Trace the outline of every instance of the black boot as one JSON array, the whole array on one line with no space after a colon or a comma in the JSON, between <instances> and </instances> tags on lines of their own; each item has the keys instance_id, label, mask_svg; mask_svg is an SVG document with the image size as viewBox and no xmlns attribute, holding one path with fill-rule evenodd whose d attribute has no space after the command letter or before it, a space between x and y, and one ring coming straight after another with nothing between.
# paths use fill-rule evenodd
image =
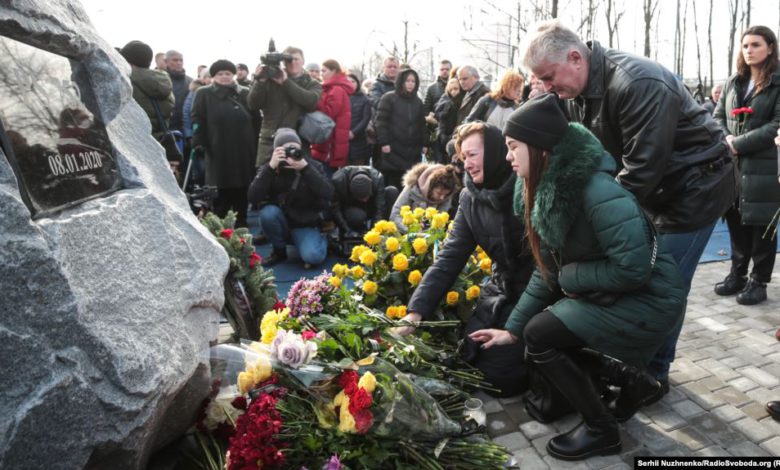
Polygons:
<instances>
[{"instance_id":1,"label":"black boot","mask_svg":"<svg viewBox=\"0 0 780 470\"><path fill-rule=\"evenodd\" d=\"M593 455L607 455L617 453L621 450L620 432L615 418L608 413L588 376L566 353L556 350L550 350L540 354L528 353L528 357L533 361L547 378L562 393L575 409L583 415L584 421L570 431L552 438L548 443L547 450L551 456L564 460L581 460Z\"/></svg>"},{"instance_id":2,"label":"black boot","mask_svg":"<svg viewBox=\"0 0 780 470\"><path fill-rule=\"evenodd\" d=\"M263 260L262 265L264 267L269 267L277 264L287 259L286 249L279 250L273 249L272 253L267 257Z\"/></svg>"},{"instance_id":3,"label":"black boot","mask_svg":"<svg viewBox=\"0 0 780 470\"><path fill-rule=\"evenodd\" d=\"M736 302L742 305L754 305L764 301L767 299L766 288L765 284L751 277L743 290L736 296Z\"/></svg>"},{"instance_id":4,"label":"black boot","mask_svg":"<svg viewBox=\"0 0 780 470\"><path fill-rule=\"evenodd\" d=\"M610 385L620 386L620 394L615 403L613 414L618 422L624 422L631 418L637 410L643 406L651 404L662 398L664 394L662 384L650 374L635 367L602 355L600 360L601 366L600 372Z\"/></svg>"},{"instance_id":5,"label":"black boot","mask_svg":"<svg viewBox=\"0 0 780 470\"><path fill-rule=\"evenodd\" d=\"M747 283L747 276L738 276L732 272L721 282L716 284L714 288L715 293L720 296L729 296L737 294L744 289Z\"/></svg>"}]
</instances>

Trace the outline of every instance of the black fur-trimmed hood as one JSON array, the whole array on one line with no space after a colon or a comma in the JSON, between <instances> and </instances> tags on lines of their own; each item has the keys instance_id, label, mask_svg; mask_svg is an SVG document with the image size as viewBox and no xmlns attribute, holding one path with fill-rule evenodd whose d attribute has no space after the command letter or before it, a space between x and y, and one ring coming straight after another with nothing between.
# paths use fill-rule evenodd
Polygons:
<instances>
[{"instance_id":1,"label":"black fur-trimmed hood","mask_svg":"<svg viewBox=\"0 0 780 470\"><path fill-rule=\"evenodd\" d=\"M614 160L605 150L596 137L580 124L570 123L562 140L553 148L548 167L538 185L531 215L531 224L542 240L552 248L559 249L563 247L568 233L579 209L582 205L583 191L595 172L600 171L613 174L616 168ZM523 189L523 178L518 178L515 185L514 200L514 210L517 215L522 216L524 212Z\"/></svg>"}]
</instances>

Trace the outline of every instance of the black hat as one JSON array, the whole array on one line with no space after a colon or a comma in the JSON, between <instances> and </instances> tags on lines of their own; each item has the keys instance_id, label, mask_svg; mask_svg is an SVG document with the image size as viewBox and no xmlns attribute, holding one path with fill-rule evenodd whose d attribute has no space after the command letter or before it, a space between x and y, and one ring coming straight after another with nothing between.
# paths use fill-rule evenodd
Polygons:
<instances>
[{"instance_id":1,"label":"black hat","mask_svg":"<svg viewBox=\"0 0 780 470\"><path fill-rule=\"evenodd\" d=\"M273 147L275 148L282 147L289 143L298 143L300 146L301 141L295 130L288 128L278 128L274 135Z\"/></svg>"},{"instance_id":2,"label":"black hat","mask_svg":"<svg viewBox=\"0 0 780 470\"><path fill-rule=\"evenodd\" d=\"M361 172L353 176L350 181L349 189L351 195L359 200L364 200L370 197L373 191L373 182L370 176Z\"/></svg>"},{"instance_id":3,"label":"black hat","mask_svg":"<svg viewBox=\"0 0 780 470\"><path fill-rule=\"evenodd\" d=\"M140 68L149 68L153 58L153 52L150 46L138 40L134 40L127 43L119 52L126 60L130 64Z\"/></svg>"},{"instance_id":4,"label":"black hat","mask_svg":"<svg viewBox=\"0 0 780 470\"><path fill-rule=\"evenodd\" d=\"M242 70L247 71L249 70L247 65L243 63L237 63L236 66L237 70Z\"/></svg>"},{"instance_id":5,"label":"black hat","mask_svg":"<svg viewBox=\"0 0 780 470\"><path fill-rule=\"evenodd\" d=\"M224 59L220 59L213 63L209 68L209 72L212 77L215 77L218 72L223 71L229 71L235 75L237 71L235 64L228 60Z\"/></svg>"},{"instance_id":6,"label":"black hat","mask_svg":"<svg viewBox=\"0 0 780 470\"><path fill-rule=\"evenodd\" d=\"M551 150L562 139L568 128L568 122L558 103L558 96L553 93L545 93L526 102L512 113L505 124L503 132L504 135L545 150Z\"/></svg>"}]
</instances>

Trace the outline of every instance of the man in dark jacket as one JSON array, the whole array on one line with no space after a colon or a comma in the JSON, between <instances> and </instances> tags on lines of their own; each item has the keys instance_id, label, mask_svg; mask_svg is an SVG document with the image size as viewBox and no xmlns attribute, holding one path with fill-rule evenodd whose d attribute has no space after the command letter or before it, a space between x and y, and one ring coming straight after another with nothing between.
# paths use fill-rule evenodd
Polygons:
<instances>
[{"instance_id":1,"label":"man in dark jacket","mask_svg":"<svg viewBox=\"0 0 780 470\"><path fill-rule=\"evenodd\" d=\"M396 78L397 78L399 70L399 61L396 57L391 56L384 58L383 65L383 72L377 76L371 89L369 98L375 109L379 102L379 101L384 94L394 90Z\"/></svg>"},{"instance_id":2,"label":"man in dark jacket","mask_svg":"<svg viewBox=\"0 0 780 470\"><path fill-rule=\"evenodd\" d=\"M140 41L129 41L119 52L132 67L130 78L133 89L133 97L149 117L152 127L152 134L159 139L163 130L163 126L167 126L173 110L175 102L171 81L168 75L164 72L149 69L153 58L153 52L150 46ZM159 117L155 107L155 103L160 111Z\"/></svg>"},{"instance_id":3,"label":"man in dark jacket","mask_svg":"<svg viewBox=\"0 0 780 470\"><path fill-rule=\"evenodd\" d=\"M265 66L259 66L256 70L254 83L251 88L248 99L250 110L254 112L262 111L263 117L258 146L256 166L261 166L270 160L273 149L273 136L277 129L284 128L297 129L299 120L305 113L315 111L322 92L321 84L317 81L312 79L304 69L304 58L302 49L288 46L283 52L292 56L292 60L285 62L283 68L276 77L269 79L264 71Z\"/></svg>"},{"instance_id":4,"label":"man in dark jacket","mask_svg":"<svg viewBox=\"0 0 780 470\"><path fill-rule=\"evenodd\" d=\"M458 71L458 79L462 89L461 93L465 94L457 113L457 117L456 126L464 123L466 119L479 99L490 91L488 87L481 81L478 70L474 66L468 65L464 65Z\"/></svg>"},{"instance_id":5,"label":"man in dark jacket","mask_svg":"<svg viewBox=\"0 0 780 470\"><path fill-rule=\"evenodd\" d=\"M386 218L386 204L384 178L381 173L371 166L345 166L334 173L332 180L335 191L333 206L333 213L343 238L355 238L360 236L378 220Z\"/></svg>"},{"instance_id":6,"label":"man in dark jacket","mask_svg":"<svg viewBox=\"0 0 780 470\"><path fill-rule=\"evenodd\" d=\"M183 55L179 52L175 50L168 50L165 55L165 61L168 74L171 80L175 99L175 107L171 118L169 127L173 130L178 130L183 132L183 127L182 112L184 103L189 92L189 86L193 79L187 75L183 66Z\"/></svg>"},{"instance_id":7,"label":"man in dark jacket","mask_svg":"<svg viewBox=\"0 0 780 470\"><path fill-rule=\"evenodd\" d=\"M513 214L512 201L516 176L505 159L507 151L501 131L496 127L479 122L465 125L457 132L456 143L466 171L466 187L461 193L459 206L451 232L433 265L427 270L409 302L407 321L434 320L434 312L477 246L481 246L493 262L490 281L482 288L474 313L465 327L465 359L479 368L493 385L501 390L501 396L510 396L523 392L527 386L527 376L523 361L524 345L520 343L488 349L480 349L477 343L468 338L468 334L482 328L502 328L525 288L534 269L534 262L525 244L524 225L521 217Z\"/></svg>"},{"instance_id":8,"label":"man in dark jacket","mask_svg":"<svg viewBox=\"0 0 780 470\"><path fill-rule=\"evenodd\" d=\"M580 122L594 133L618 164L617 180L634 194L644 210L649 213L661 234L660 239L672 251L688 290L699 260L716 222L733 203L736 192L736 171L721 128L694 99L672 73L654 61L615 50L604 48L596 41L585 44L576 34L555 21L542 24L530 42L524 61L549 91L554 92L567 101L571 119ZM674 355L679 328L661 348L649 367L668 391L668 371Z\"/></svg>"},{"instance_id":9,"label":"man in dark jacket","mask_svg":"<svg viewBox=\"0 0 780 470\"><path fill-rule=\"evenodd\" d=\"M263 261L263 266L271 266L287 258L286 243L291 240L297 249L306 269L322 263L327 255L327 241L319 231L320 213L328 207L333 197L333 186L327 177L321 164L301 152L301 140L293 129L279 128L274 136L272 156L269 161L261 166L248 191L249 202L260 205L260 219L263 230L273 247L273 253Z\"/></svg>"},{"instance_id":10,"label":"man in dark jacket","mask_svg":"<svg viewBox=\"0 0 780 470\"><path fill-rule=\"evenodd\" d=\"M424 109L426 116L433 111L434 107L444 92L449 78L450 72L452 69L452 63L448 60L442 60L440 63L440 73L436 81L431 84L427 87L424 103Z\"/></svg>"},{"instance_id":11,"label":"man in dark jacket","mask_svg":"<svg viewBox=\"0 0 780 470\"><path fill-rule=\"evenodd\" d=\"M713 115L723 89L723 84L715 84L712 89L711 96L702 103L702 107L707 110L709 114Z\"/></svg>"}]
</instances>

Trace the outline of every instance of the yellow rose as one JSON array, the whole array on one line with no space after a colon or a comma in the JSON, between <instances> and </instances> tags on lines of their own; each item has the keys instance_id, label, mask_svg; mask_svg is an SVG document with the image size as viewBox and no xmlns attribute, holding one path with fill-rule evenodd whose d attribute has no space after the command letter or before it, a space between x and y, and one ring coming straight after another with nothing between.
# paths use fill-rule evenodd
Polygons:
<instances>
[{"instance_id":1,"label":"yellow rose","mask_svg":"<svg viewBox=\"0 0 780 470\"><path fill-rule=\"evenodd\" d=\"M425 211L424 213L426 218L430 220L431 218L432 220L434 216L438 214L438 212L436 208L432 207L428 207Z\"/></svg>"},{"instance_id":2,"label":"yellow rose","mask_svg":"<svg viewBox=\"0 0 780 470\"><path fill-rule=\"evenodd\" d=\"M469 288L468 288L466 292L466 296L467 300L473 300L479 297L480 293L480 287L475 285Z\"/></svg>"},{"instance_id":3,"label":"yellow rose","mask_svg":"<svg viewBox=\"0 0 780 470\"><path fill-rule=\"evenodd\" d=\"M403 305L397 307L397 311L396 312L397 316L399 319L405 317L407 313L407 307Z\"/></svg>"},{"instance_id":4,"label":"yellow rose","mask_svg":"<svg viewBox=\"0 0 780 470\"><path fill-rule=\"evenodd\" d=\"M420 255L425 253L427 251L428 247L427 241L423 238L417 238L413 241L412 245L414 250L416 254Z\"/></svg>"},{"instance_id":5,"label":"yellow rose","mask_svg":"<svg viewBox=\"0 0 780 470\"><path fill-rule=\"evenodd\" d=\"M375 282L371 281L366 281L363 285L362 290L363 288L364 294L365 293L369 295L375 295L378 289L378 285Z\"/></svg>"},{"instance_id":6,"label":"yellow rose","mask_svg":"<svg viewBox=\"0 0 780 470\"><path fill-rule=\"evenodd\" d=\"M270 344L276 336L278 330L277 325L280 320L280 311L268 311L262 318L260 327L262 338L262 342L266 344Z\"/></svg>"},{"instance_id":7,"label":"yellow rose","mask_svg":"<svg viewBox=\"0 0 780 470\"><path fill-rule=\"evenodd\" d=\"M411 213L411 209L409 205L405 205L400 208L400 213L402 216Z\"/></svg>"},{"instance_id":8,"label":"yellow rose","mask_svg":"<svg viewBox=\"0 0 780 470\"><path fill-rule=\"evenodd\" d=\"M332 271L335 275L339 277L343 277L347 274L348 268L348 266L344 264L340 264L337 263L332 267Z\"/></svg>"},{"instance_id":9,"label":"yellow rose","mask_svg":"<svg viewBox=\"0 0 780 470\"><path fill-rule=\"evenodd\" d=\"M388 306L386 310L386 315L387 317L392 319L396 318L397 312L397 307L395 306Z\"/></svg>"},{"instance_id":10,"label":"yellow rose","mask_svg":"<svg viewBox=\"0 0 780 470\"><path fill-rule=\"evenodd\" d=\"M358 246L353 247L350 258L350 260L354 262L358 262L360 256L364 251L368 249L366 246L362 245L358 245Z\"/></svg>"},{"instance_id":11,"label":"yellow rose","mask_svg":"<svg viewBox=\"0 0 780 470\"><path fill-rule=\"evenodd\" d=\"M375 390L376 384L376 379L374 375L370 372L366 372L363 376L360 377L358 384L358 388L363 388L366 392L371 393Z\"/></svg>"},{"instance_id":12,"label":"yellow rose","mask_svg":"<svg viewBox=\"0 0 780 470\"><path fill-rule=\"evenodd\" d=\"M490 273L492 265L492 261L488 258L487 257L479 261L479 265L480 269L487 273Z\"/></svg>"},{"instance_id":13,"label":"yellow rose","mask_svg":"<svg viewBox=\"0 0 780 470\"><path fill-rule=\"evenodd\" d=\"M422 275L420 271L418 270L414 270L408 274L408 282L413 286L417 286L421 280L422 279Z\"/></svg>"},{"instance_id":14,"label":"yellow rose","mask_svg":"<svg viewBox=\"0 0 780 470\"><path fill-rule=\"evenodd\" d=\"M452 306L458 303L459 297L459 293L454 291L451 291L447 293L446 298L446 304Z\"/></svg>"},{"instance_id":15,"label":"yellow rose","mask_svg":"<svg viewBox=\"0 0 780 470\"><path fill-rule=\"evenodd\" d=\"M443 212L437 214L433 217L432 224L431 223L432 228L444 228L449 220L449 215L447 212Z\"/></svg>"},{"instance_id":16,"label":"yellow rose","mask_svg":"<svg viewBox=\"0 0 780 470\"><path fill-rule=\"evenodd\" d=\"M400 247L400 243L397 238L393 237L388 237L385 243L385 247L389 252L393 252L397 251Z\"/></svg>"},{"instance_id":17,"label":"yellow rose","mask_svg":"<svg viewBox=\"0 0 780 470\"><path fill-rule=\"evenodd\" d=\"M380 233L373 230L371 230L366 233L363 238L366 243L371 246L375 246L381 242L381 237Z\"/></svg>"},{"instance_id":18,"label":"yellow rose","mask_svg":"<svg viewBox=\"0 0 780 470\"><path fill-rule=\"evenodd\" d=\"M408 267L408 259L404 254L400 253L393 256L392 260L393 268L397 271L405 271Z\"/></svg>"},{"instance_id":19,"label":"yellow rose","mask_svg":"<svg viewBox=\"0 0 780 470\"><path fill-rule=\"evenodd\" d=\"M488 258L488 256L484 251L478 250L477 258L481 261L482 260Z\"/></svg>"},{"instance_id":20,"label":"yellow rose","mask_svg":"<svg viewBox=\"0 0 780 470\"><path fill-rule=\"evenodd\" d=\"M371 266L376 262L377 258L376 254L371 250L370 249L365 251L360 255L359 259L361 263L367 266Z\"/></svg>"},{"instance_id":21,"label":"yellow rose","mask_svg":"<svg viewBox=\"0 0 780 470\"><path fill-rule=\"evenodd\" d=\"M252 372L243 371L239 373L237 380L237 385L239 390L241 394L245 394L254 387L255 384Z\"/></svg>"},{"instance_id":22,"label":"yellow rose","mask_svg":"<svg viewBox=\"0 0 780 470\"><path fill-rule=\"evenodd\" d=\"M270 362L266 356L260 356L256 361L247 368L247 372L251 373L255 384L260 383L268 379L271 375L272 367Z\"/></svg>"},{"instance_id":23,"label":"yellow rose","mask_svg":"<svg viewBox=\"0 0 780 470\"><path fill-rule=\"evenodd\" d=\"M331 276L329 279L329 281L330 285L336 288L339 288L341 285L341 278L337 276Z\"/></svg>"},{"instance_id":24,"label":"yellow rose","mask_svg":"<svg viewBox=\"0 0 780 470\"><path fill-rule=\"evenodd\" d=\"M339 420L339 424L338 428L340 432L347 433L357 433L356 424L354 418L349 411L349 397L344 396L340 406Z\"/></svg>"},{"instance_id":25,"label":"yellow rose","mask_svg":"<svg viewBox=\"0 0 780 470\"><path fill-rule=\"evenodd\" d=\"M454 220L453 220L449 222L447 229L447 231L452 231L452 230L454 226Z\"/></svg>"},{"instance_id":26,"label":"yellow rose","mask_svg":"<svg viewBox=\"0 0 780 470\"><path fill-rule=\"evenodd\" d=\"M355 279L360 279L365 275L365 271L364 270L360 265L356 265L350 269L350 275Z\"/></svg>"},{"instance_id":27,"label":"yellow rose","mask_svg":"<svg viewBox=\"0 0 780 470\"><path fill-rule=\"evenodd\" d=\"M391 221L387 221L383 228L383 233L394 233L399 232L395 223Z\"/></svg>"},{"instance_id":28,"label":"yellow rose","mask_svg":"<svg viewBox=\"0 0 780 470\"><path fill-rule=\"evenodd\" d=\"M418 207L414 209L413 214L415 217L419 219L425 215L425 210L422 208Z\"/></svg>"},{"instance_id":29,"label":"yellow rose","mask_svg":"<svg viewBox=\"0 0 780 470\"><path fill-rule=\"evenodd\" d=\"M278 329L276 324L271 325L273 326L269 326L264 329L261 329L261 342L265 344L271 344L277 335Z\"/></svg>"},{"instance_id":30,"label":"yellow rose","mask_svg":"<svg viewBox=\"0 0 780 470\"><path fill-rule=\"evenodd\" d=\"M414 216L413 214L409 213L402 215L402 223L406 226L408 227L412 225L417 222L417 220Z\"/></svg>"}]
</instances>

